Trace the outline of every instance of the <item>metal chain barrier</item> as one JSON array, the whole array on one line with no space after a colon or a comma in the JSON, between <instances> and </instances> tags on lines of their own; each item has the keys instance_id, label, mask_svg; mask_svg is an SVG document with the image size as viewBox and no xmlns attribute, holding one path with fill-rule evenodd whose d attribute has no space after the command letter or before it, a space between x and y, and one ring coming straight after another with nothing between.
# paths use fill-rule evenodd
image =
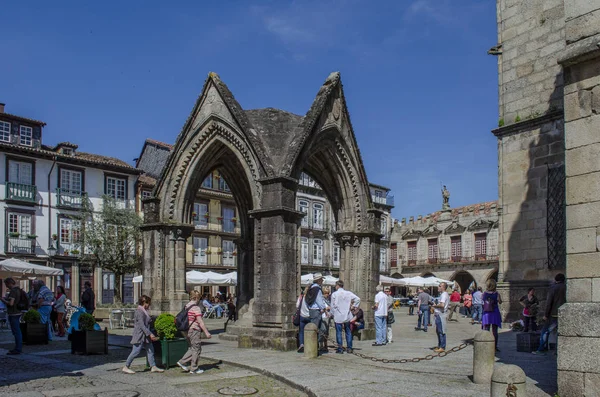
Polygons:
<instances>
[{"instance_id":1,"label":"metal chain barrier","mask_svg":"<svg viewBox=\"0 0 600 397\"><path fill-rule=\"evenodd\" d=\"M349 354L353 354L358 357L369 360L374 362L391 363L403 364L404 363L416 363L422 361L427 361L432 360L435 358L443 358L449 354L458 352L473 344L472 342L467 342L454 347L443 352L438 353L425 356L426 357L417 357L410 359L393 359L379 358L354 351L354 349L349 353L345 347L342 347L342 350ZM331 345L336 347L338 342L329 337L329 336L319 329L318 332L320 336L326 339L333 344Z\"/></svg>"}]
</instances>

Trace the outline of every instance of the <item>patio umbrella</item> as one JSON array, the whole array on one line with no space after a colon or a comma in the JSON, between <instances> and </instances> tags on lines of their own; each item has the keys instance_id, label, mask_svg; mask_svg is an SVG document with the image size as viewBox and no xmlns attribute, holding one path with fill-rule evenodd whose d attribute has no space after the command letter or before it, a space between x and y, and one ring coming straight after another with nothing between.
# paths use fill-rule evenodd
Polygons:
<instances>
[{"instance_id":1,"label":"patio umbrella","mask_svg":"<svg viewBox=\"0 0 600 397\"><path fill-rule=\"evenodd\" d=\"M59 276L64 274L63 270L40 265L33 264L16 258L10 258L0 262L0 278L14 277L23 278L23 277L42 276Z\"/></svg>"}]
</instances>

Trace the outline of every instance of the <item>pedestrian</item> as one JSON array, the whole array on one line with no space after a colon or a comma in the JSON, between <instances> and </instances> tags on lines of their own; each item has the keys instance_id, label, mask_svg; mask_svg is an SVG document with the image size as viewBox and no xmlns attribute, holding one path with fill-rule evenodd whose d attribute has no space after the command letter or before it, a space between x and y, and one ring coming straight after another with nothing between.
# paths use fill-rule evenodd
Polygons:
<instances>
[{"instance_id":1,"label":"pedestrian","mask_svg":"<svg viewBox=\"0 0 600 397\"><path fill-rule=\"evenodd\" d=\"M142 349L146 349L147 359L151 367L151 372L155 372L160 373L165 371L157 367L155 362L153 341L157 341L159 339L149 330L150 316L148 312L151 302L151 298L146 295L142 295L139 299L137 308L134 315L134 327L132 335L131 343L133 346L132 351L128 357L122 371L127 374L134 374L135 372L130 367L134 359L141 353Z\"/></svg>"},{"instance_id":2,"label":"pedestrian","mask_svg":"<svg viewBox=\"0 0 600 397\"><path fill-rule=\"evenodd\" d=\"M522 297L521 296L520 302L523 307L524 328L523 332L529 332L530 329L533 333L537 331L537 326L536 319L538 311L539 305L539 301L535 294L535 290L533 287L528 289L528 293Z\"/></svg>"},{"instance_id":3,"label":"pedestrian","mask_svg":"<svg viewBox=\"0 0 600 397\"><path fill-rule=\"evenodd\" d=\"M482 288L478 287L476 291L472 295L472 308L473 306L472 320L471 324L480 324L482 319L483 309L483 297Z\"/></svg>"},{"instance_id":4,"label":"pedestrian","mask_svg":"<svg viewBox=\"0 0 600 397\"><path fill-rule=\"evenodd\" d=\"M546 354L549 347L548 344L549 334L558 329L558 310L566 301L566 297L565 274L560 273L555 276L555 283L550 288L547 295L546 304L543 320L545 322L541 332L539 348L534 354Z\"/></svg>"},{"instance_id":5,"label":"pedestrian","mask_svg":"<svg viewBox=\"0 0 600 397\"><path fill-rule=\"evenodd\" d=\"M446 328L447 322L446 318L449 305L449 296L446 291L447 287L447 283L445 282L440 283L438 288L441 293L438 303L434 307L435 309L434 314L435 316L436 332L438 340L438 346L433 350L437 353L445 352L446 344Z\"/></svg>"},{"instance_id":6,"label":"pedestrian","mask_svg":"<svg viewBox=\"0 0 600 397\"><path fill-rule=\"evenodd\" d=\"M211 303L211 298L206 294L205 294L202 301L202 306L204 307L205 311L206 312L210 312L214 309L217 318L221 318L222 314L222 309L220 305Z\"/></svg>"},{"instance_id":7,"label":"pedestrian","mask_svg":"<svg viewBox=\"0 0 600 397\"><path fill-rule=\"evenodd\" d=\"M342 280L338 280L335 286L335 290L331 297L331 311L335 325L337 348L336 353L341 354L343 353L343 348L342 329L345 334L347 351L349 353L353 353L353 339L351 326L351 322L355 317L352 311L353 308L358 308L360 302L360 298L350 291L344 290L344 284ZM363 322L363 329L364 327L364 320Z\"/></svg>"},{"instance_id":8,"label":"pedestrian","mask_svg":"<svg viewBox=\"0 0 600 397\"><path fill-rule=\"evenodd\" d=\"M46 286L43 280L37 279L33 281L33 286L34 292L33 299L36 304L38 313L40 314L41 319L41 323L47 325L48 339L50 342L53 339L52 326L50 318L54 301L54 296L50 289Z\"/></svg>"},{"instance_id":9,"label":"pedestrian","mask_svg":"<svg viewBox=\"0 0 600 397\"><path fill-rule=\"evenodd\" d=\"M57 325L58 329L56 335L60 337L65 337L64 319L65 311L66 311L65 306L66 298L65 291L63 286L56 286L56 293L54 305L54 310L57 314Z\"/></svg>"},{"instance_id":10,"label":"pedestrian","mask_svg":"<svg viewBox=\"0 0 600 397\"><path fill-rule=\"evenodd\" d=\"M459 314L456 312L460 310L461 295L458 291L458 288L455 288L450 296L449 314L447 320L448 321L449 321L453 320L457 322L459 321L458 318ZM456 319L452 318L456 313Z\"/></svg>"},{"instance_id":11,"label":"pedestrian","mask_svg":"<svg viewBox=\"0 0 600 397\"><path fill-rule=\"evenodd\" d=\"M351 311L353 315L353 317L350 321L350 329L353 337L355 333L358 334L358 331L364 329L364 314L363 310L359 307L356 307L352 306Z\"/></svg>"},{"instance_id":12,"label":"pedestrian","mask_svg":"<svg viewBox=\"0 0 600 397\"><path fill-rule=\"evenodd\" d=\"M486 290L483 295L483 306L482 329L489 331L491 329L495 339L495 350L499 353L498 344L498 328L501 328L502 319L500 314L499 305L502 304L502 300L496 289L496 281L493 279L489 279L486 284Z\"/></svg>"},{"instance_id":13,"label":"pedestrian","mask_svg":"<svg viewBox=\"0 0 600 397\"><path fill-rule=\"evenodd\" d=\"M227 324L228 326L229 321L233 321L234 322L234 324L237 319L236 306L235 306L233 297L229 293L229 298L228 296L227 300L228 317L224 325L224 332L226 332Z\"/></svg>"},{"instance_id":14,"label":"pedestrian","mask_svg":"<svg viewBox=\"0 0 600 397\"><path fill-rule=\"evenodd\" d=\"M418 288L419 293L417 297L417 303L419 311L419 316L418 325L414 330L422 330L426 333L428 329L428 325L430 321L430 306L432 299L430 295L426 291L424 288Z\"/></svg>"},{"instance_id":15,"label":"pedestrian","mask_svg":"<svg viewBox=\"0 0 600 397\"><path fill-rule=\"evenodd\" d=\"M297 300L296 308L300 308L299 315L300 313L299 327L298 342L299 346L297 352L302 354L304 351L304 329L307 324L311 322L309 309L306 302L304 292L301 293Z\"/></svg>"},{"instance_id":16,"label":"pedestrian","mask_svg":"<svg viewBox=\"0 0 600 397\"><path fill-rule=\"evenodd\" d=\"M391 295L391 291L390 287L385 287L384 291L386 295L387 311L386 326L387 330L386 337L386 343L393 343L393 334L392 325L395 321L394 315L392 310L394 302L394 300ZM414 302L412 306L414 307Z\"/></svg>"},{"instance_id":17,"label":"pedestrian","mask_svg":"<svg viewBox=\"0 0 600 397\"><path fill-rule=\"evenodd\" d=\"M198 364L202 348L201 347L201 336L203 331L207 339L211 339L211 335L207 329L202 319L202 312L199 304L201 300L201 295L199 291L193 290L190 294L190 300L185 306L188 316L189 329L184 334L188 343L188 350L184 355L176 364L185 371L191 374L201 374L205 370L199 369Z\"/></svg>"},{"instance_id":18,"label":"pedestrian","mask_svg":"<svg viewBox=\"0 0 600 397\"><path fill-rule=\"evenodd\" d=\"M386 330L387 326L386 322L387 316L387 295L383 292L383 288L380 284L376 288L377 293L375 297L375 303L373 307L375 320L376 332L376 342L371 345L375 346L382 346L386 344Z\"/></svg>"},{"instance_id":19,"label":"pedestrian","mask_svg":"<svg viewBox=\"0 0 600 397\"><path fill-rule=\"evenodd\" d=\"M331 323L332 317L330 311L323 311L321 315L321 321L319 331L319 333L322 337L320 341L320 353L328 353L328 343L329 331ZM322 288L323 297L328 307L330 307L331 288L327 286Z\"/></svg>"},{"instance_id":20,"label":"pedestrian","mask_svg":"<svg viewBox=\"0 0 600 397\"><path fill-rule=\"evenodd\" d=\"M408 315L414 315L414 311L416 304L415 300L416 296L416 295L411 293L408 297L409 299L409 310Z\"/></svg>"},{"instance_id":21,"label":"pedestrian","mask_svg":"<svg viewBox=\"0 0 600 397\"><path fill-rule=\"evenodd\" d=\"M471 290L467 289L466 293L462 296L463 301L463 305L465 309L465 313L464 317L469 319L472 315L472 309L471 311L472 305L472 299Z\"/></svg>"},{"instance_id":22,"label":"pedestrian","mask_svg":"<svg viewBox=\"0 0 600 397\"><path fill-rule=\"evenodd\" d=\"M7 352L8 355L17 355L22 353L22 335L20 327L20 318L22 313L20 307L26 307L28 302L21 302L22 299L25 299L25 294L17 285L13 278L7 278L3 280L8 292L7 296L1 298L2 302L6 305L9 323L15 342L15 347Z\"/></svg>"},{"instance_id":23,"label":"pedestrian","mask_svg":"<svg viewBox=\"0 0 600 397\"><path fill-rule=\"evenodd\" d=\"M313 284L308 289L303 300L306 304L309 310L310 321L316 325L318 331L321 329L322 314L329 310L329 306L324 299L322 291L322 286L324 279L321 273L315 273L313 276ZM324 336L319 332L318 339L318 346L321 346Z\"/></svg>"},{"instance_id":24,"label":"pedestrian","mask_svg":"<svg viewBox=\"0 0 600 397\"><path fill-rule=\"evenodd\" d=\"M91 286L91 282L87 281L84 284L84 290L81 297L81 304L88 314L93 314L95 307L95 295L93 290Z\"/></svg>"}]
</instances>

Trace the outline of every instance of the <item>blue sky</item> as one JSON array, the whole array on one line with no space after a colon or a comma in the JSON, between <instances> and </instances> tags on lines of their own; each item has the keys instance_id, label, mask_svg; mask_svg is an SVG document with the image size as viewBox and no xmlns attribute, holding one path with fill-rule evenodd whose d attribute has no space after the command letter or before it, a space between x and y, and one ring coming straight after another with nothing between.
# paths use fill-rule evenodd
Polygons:
<instances>
[{"instance_id":1,"label":"blue sky","mask_svg":"<svg viewBox=\"0 0 600 397\"><path fill-rule=\"evenodd\" d=\"M392 188L396 206L394 216L400 218L430 213L441 208L440 181L449 186L452 207L497 199L497 141L489 131L497 126L497 62L485 52L496 43L495 2L487 0L418 0L368 1L348 0L284 1L172 2L131 0L120 2L42 1L4 2L0 35L3 59L0 63L0 102L7 103L6 112L46 121L44 143L51 145L64 140L79 144L80 150L117 157L130 162L138 156L145 137L173 143L189 113L209 71L218 73L244 109L275 107L304 116L321 85L331 71L340 71L351 117L369 180Z\"/></svg>"}]
</instances>

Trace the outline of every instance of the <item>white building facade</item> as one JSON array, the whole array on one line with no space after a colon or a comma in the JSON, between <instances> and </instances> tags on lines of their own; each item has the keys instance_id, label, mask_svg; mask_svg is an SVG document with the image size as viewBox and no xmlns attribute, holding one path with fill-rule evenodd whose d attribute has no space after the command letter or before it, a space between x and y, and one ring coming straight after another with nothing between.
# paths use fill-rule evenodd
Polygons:
<instances>
[{"instance_id":1,"label":"white building facade","mask_svg":"<svg viewBox=\"0 0 600 397\"><path fill-rule=\"evenodd\" d=\"M111 303L114 286L114 275L106 273L92 264L82 264L81 259L80 233L82 222L80 218L85 200L95 209L99 209L104 195L113 196L121 206L133 208L135 196L134 188L139 172L123 161L109 157L80 152L75 144L64 142L53 147L42 144L42 131L45 123L5 113L4 106L0 104L0 162L6 171L0 174L0 258L16 257L32 263L60 268L66 273L63 277L47 280L53 288L57 283L65 288L67 295L74 303L78 303L84 282L89 280L94 287L97 303ZM130 277L126 277L126 287L122 289L125 300L133 302L133 288Z\"/></svg>"}]
</instances>

